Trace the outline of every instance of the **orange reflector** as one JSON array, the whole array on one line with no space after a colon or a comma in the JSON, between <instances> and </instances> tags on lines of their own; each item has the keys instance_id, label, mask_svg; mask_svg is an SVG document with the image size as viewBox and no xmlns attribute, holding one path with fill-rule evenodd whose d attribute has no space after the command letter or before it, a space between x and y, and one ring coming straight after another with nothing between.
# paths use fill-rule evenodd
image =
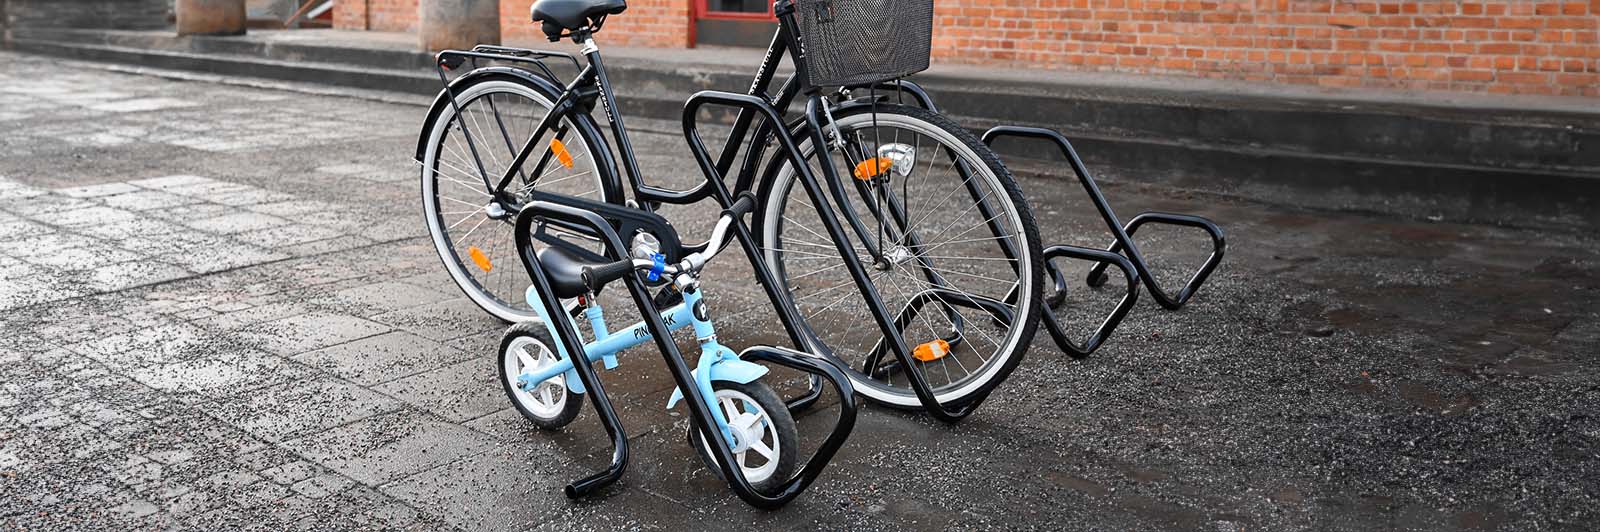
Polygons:
<instances>
[{"instance_id":1,"label":"orange reflector","mask_svg":"<svg viewBox=\"0 0 1600 532\"><path fill-rule=\"evenodd\" d=\"M893 161L885 157L877 157L860 162L854 169L854 176L859 180L866 181L877 177L889 171L893 164Z\"/></svg>"},{"instance_id":2,"label":"orange reflector","mask_svg":"<svg viewBox=\"0 0 1600 532\"><path fill-rule=\"evenodd\" d=\"M570 169L574 167L573 158L563 143L558 139L552 139L550 147L560 163L565 167Z\"/></svg>"},{"instance_id":3,"label":"orange reflector","mask_svg":"<svg viewBox=\"0 0 1600 532\"><path fill-rule=\"evenodd\" d=\"M942 358L949 354L950 350L950 346L948 342L942 339L935 340L919 345L913 350L913 358L919 361L926 362L934 361Z\"/></svg>"},{"instance_id":4,"label":"orange reflector","mask_svg":"<svg viewBox=\"0 0 1600 532\"><path fill-rule=\"evenodd\" d=\"M473 246L468 248L468 253L470 257L477 266L485 272L490 272L494 268L489 258L476 246Z\"/></svg>"}]
</instances>

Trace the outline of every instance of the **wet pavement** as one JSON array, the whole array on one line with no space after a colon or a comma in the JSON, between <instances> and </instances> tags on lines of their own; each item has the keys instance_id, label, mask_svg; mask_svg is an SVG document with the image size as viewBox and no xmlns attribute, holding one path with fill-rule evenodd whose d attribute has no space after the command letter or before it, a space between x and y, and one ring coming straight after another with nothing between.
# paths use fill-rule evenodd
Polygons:
<instances>
[{"instance_id":1,"label":"wet pavement","mask_svg":"<svg viewBox=\"0 0 1600 532\"><path fill-rule=\"evenodd\" d=\"M1085 361L1066 358L1041 331L1022 365L973 418L953 427L913 414L866 407L851 439L822 478L798 501L777 513L752 510L725 490L685 442L686 416L663 408L671 380L652 349L631 350L607 380L632 439L633 461L623 482L588 500L568 501L559 488L607 463L606 437L589 409L563 432L539 432L508 407L490 361L504 326L479 311L451 284L423 235L412 152L423 110L413 105L114 73L21 55L0 54L0 509L2 528L816 529L1585 529L1600 515L1600 297L1600 240L1576 228L1477 226L1298 208L1109 180L1105 190L1125 216L1144 208L1196 213L1221 222L1228 233L1229 256L1199 296L1181 312L1162 311L1146 296L1106 347ZM783 334L735 254L705 276L723 342L735 347L780 341ZM1099 246L1107 235L1074 184L1055 175L1021 177L1047 240ZM1149 229L1140 239L1169 284L1204 259L1206 239L1188 231ZM697 179L679 136L641 131L634 140L652 180L682 184ZM1064 320L1081 334L1116 295L1075 287ZM665 214L700 239L708 222L678 208ZM825 410L800 421L813 438L830 422Z\"/></svg>"}]
</instances>

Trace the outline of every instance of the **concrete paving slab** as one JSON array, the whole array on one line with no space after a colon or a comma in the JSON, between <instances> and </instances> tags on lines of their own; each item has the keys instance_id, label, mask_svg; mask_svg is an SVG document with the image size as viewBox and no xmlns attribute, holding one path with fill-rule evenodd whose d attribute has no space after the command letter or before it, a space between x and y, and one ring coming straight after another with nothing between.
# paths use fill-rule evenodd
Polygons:
<instances>
[{"instance_id":1,"label":"concrete paving slab","mask_svg":"<svg viewBox=\"0 0 1600 532\"><path fill-rule=\"evenodd\" d=\"M403 331L393 331L383 334L296 355L295 360L362 385L376 385L440 368L476 356Z\"/></svg>"},{"instance_id":2,"label":"concrete paving slab","mask_svg":"<svg viewBox=\"0 0 1600 532\"><path fill-rule=\"evenodd\" d=\"M137 217L130 211L108 207L94 206L84 208L52 213L47 219L51 224L63 227L74 228L92 225L114 224L132 220Z\"/></svg>"},{"instance_id":3,"label":"concrete paving slab","mask_svg":"<svg viewBox=\"0 0 1600 532\"><path fill-rule=\"evenodd\" d=\"M380 314L372 317L373 320L391 325L437 341L444 341L499 328L504 324L487 315L470 301L462 297L425 305Z\"/></svg>"},{"instance_id":4,"label":"concrete paving slab","mask_svg":"<svg viewBox=\"0 0 1600 532\"><path fill-rule=\"evenodd\" d=\"M338 306L355 314L365 316L373 316L389 312L438 302L455 298L455 295L396 281L387 281L341 290L332 294Z\"/></svg>"},{"instance_id":5,"label":"concrete paving slab","mask_svg":"<svg viewBox=\"0 0 1600 532\"><path fill-rule=\"evenodd\" d=\"M278 357L254 350L244 350L196 360L143 368L130 373L131 377L145 385L190 401L217 400L246 394L253 390L298 380L311 376L311 371Z\"/></svg>"},{"instance_id":6,"label":"concrete paving slab","mask_svg":"<svg viewBox=\"0 0 1600 532\"><path fill-rule=\"evenodd\" d=\"M193 274L177 266L147 261L134 261L95 267L87 272L87 279L83 282L88 289L98 292L111 292L128 288L164 282L188 277Z\"/></svg>"},{"instance_id":7,"label":"concrete paving slab","mask_svg":"<svg viewBox=\"0 0 1600 532\"><path fill-rule=\"evenodd\" d=\"M153 111L193 106L195 102L173 98L140 98L96 104L88 106L96 110L117 113Z\"/></svg>"},{"instance_id":8,"label":"concrete paving slab","mask_svg":"<svg viewBox=\"0 0 1600 532\"><path fill-rule=\"evenodd\" d=\"M390 328L382 324L350 316L325 313L307 313L258 324L242 331L240 336L262 344L266 350L282 355L290 356L387 332Z\"/></svg>"},{"instance_id":9,"label":"concrete paving slab","mask_svg":"<svg viewBox=\"0 0 1600 532\"><path fill-rule=\"evenodd\" d=\"M108 183L106 184L58 189L54 192L70 197L79 198L90 198L122 194L140 191L139 187L123 183Z\"/></svg>"},{"instance_id":10,"label":"concrete paving slab","mask_svg":"<svg viewBox=\"0 0 1600 532\"><path fill-rule=\"evenodd\" d=\"M311 434L370 417L403 408L404 404L373 391L330 378L319 377L276 386L241 395L237 401L204 403L199 407L212 417L267 441L278 442L307 434Z\"/></svg>"},{"instance_id":11,"label":"concrete paving slab","mask_svg":"<svg viewBox=\"0 0 1600 532\"><path fill-rule=\"evenodd\" d=\"M404 410L370 418L299 439L283 442L286 447L320 464L369 486L376 486L464 458L488 452L492 447L486 438L460 426L420 417L416 411Z\"/></svg>"},{"instance_id":12,"label":"concrete paving slab","mask_svg":"<svg viewBox=\"0 0 1600 532\"><path fill-rule=\"evenodd\" d=\"M212 273L281 260L291 256L287 254L251 246L239 244L227 247L190 247L180 251L161 255L160 259L198 273Z\"/></svg>"},{"instance_id":13,"label":"concrete paving slab","mask_svg":"<svg viewBox=\"0 0 1600 532\"><path fill-rule=\"evenodd\" d=\"M159 190L164 190L178 187L201 184L211 183L216 180L205 177L190 175L171 175L166 176L141 179L128 182L129 184L143 188Z\"/></svg>"},{"instance_id":14,"label":"concrete paving slab","mask_svg":"<svg viewBox=\"0 0 1600 532\"><path fill-rule=\"evenodd\" d=\"M82 355L96 360L115 370L127 371L154 365L191 361L212 355L217 348L229 344L226 340L213 337L204 330L185 324L167 323L130 332L90 340L71 346L72 350Z\"/></svg>"},{"instance_id":15,"label":"concrete paving slab","mask_svg":"<svg viewBox=\"0 0 1600 532\"><path fill-rule=\"evenodd\" d=\"M234 238L246 243L265 248L286 248L343 236L341 231L330 228L311 225L290 223L261 229L249 229L242 232L233 233Z\"/></svg>"},{"instance_id":16,"label":"concrete paving slab","mask_svg":"<svg viewBox=\"0 0 1600 532\"><path fill-rule=\"evenodd\" d=\"M200 230L224 235L244 232L257 231L289 224L287 220L257 213L233 213L216 217L202 219L186 222L186 225Z\"/></svg>"},{"instance_id":17,"label":"concrete paving slab","mask_svg":"<svg viewBox=\"0 0 1600 532\"><path fill-rule=\"evenodd\" d=\"M460 423L503 409L506 399L494 366L480 358L475 358L384 383L381 388L394 397L453 422Z\"/></svg>"},{"instance_id":18,"label":"concrete paving slab","mask_svg":"<svg viewBox=\"0 0 1600 532\"><path fill-rule=\"evenodd\" d=\"M37 265L61 271L70 271L97 270L144 258L139 254L114 248L105 242L92 241L90 246L65 248L44 252L29 253L20 258Z\"/></svg>"},{"instance_id":19,"label":"concrete paving slab","mask_svg":"<svg viewBox=\"0 0 1600 532\"><path fill-rule=\"evenodd\" d=\"M430 469L384 485L379 490L419 508L437 508L449 524L467 530L525 530L552 523L550 508L564 506L559 499L561 486L565 483L561 474L562 464L538 453L511 449L500 449ZM479 495L473 502L447 496L437 486L471 486Z\"/></svg>"},{"instance_id":20,"label":"concrete paving slab","mask_svg":"<svg viewBox=\"0 0 1600 532\"><path fill-rule=\"evenodd\" d=\"M101 198L102 202L111 207L137 211L166 208L197 203L200 199L174 194L159 190L140 190L135 192L124 193Z\"/></svg>"}]
</instances>

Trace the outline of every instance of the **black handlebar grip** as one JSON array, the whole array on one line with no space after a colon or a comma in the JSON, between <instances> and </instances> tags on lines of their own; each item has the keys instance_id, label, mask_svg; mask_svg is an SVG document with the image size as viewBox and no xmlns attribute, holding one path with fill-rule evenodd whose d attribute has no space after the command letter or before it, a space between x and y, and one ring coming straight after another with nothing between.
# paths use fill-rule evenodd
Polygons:
<instances>
[{"instance_id":1,"label":"black handlebar grip","mask_svg":"<svg viewBox=\"0 0 1600 532\"><path fill-rule=\"evenodd\" d=\"M723 213L727 214L731 214L736 218L740 218L754 210L757 201L754 195L747 191L739 196L735 202Z\"/></svg>"},{"instance_id":2,"label":"black handlebar grip","mask_svg":"<svg viewBox=\"0 0 1600 532\"><path fill-rule=\"evenodd\" d=\"M634 267L632 260L624 260L598 266L585 266L582 271L582 280L591 291L598 292L604 285L621 278L633 271Z\"/></svg>"}]
</instances>

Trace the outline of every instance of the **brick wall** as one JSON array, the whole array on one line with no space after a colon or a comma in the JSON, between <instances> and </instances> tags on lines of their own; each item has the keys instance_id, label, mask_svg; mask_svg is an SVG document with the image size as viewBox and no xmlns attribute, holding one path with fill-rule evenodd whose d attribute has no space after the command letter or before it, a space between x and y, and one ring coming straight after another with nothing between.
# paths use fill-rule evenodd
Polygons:
<instances>
[{"instance_id":1,"label":"brick wall","mask_svg":"<svg viewBox=\"0 0 1600 532\"><path fill-rule=\"evenodd\" d=\"M673 48L689 47L692 24L691 0L631 0L626 14L609 19L603 32L605 44ZM416 31L418 16L418 0L339 0L334 7L334 27L342 29L368 29L376 31ZM543 33L529 17L533 0L500 0L502 42L520 42L543 41Z\"/></svg>"},{"instance_id":2,"label":"brick wall","mask_svg":"<svg viewBox=\"0 0 1600 532\"><path fill-rule=\"evenodd\" d=\"M935 62L1132 73L1148 73L1330 86L1443 90L1496 93L1600 96L1600 0L1552 1L1528 0L1354 0L936 0ZM692 0L632 0L626 13L609 21L603 34L605 44L683 48L691 45ZM335 27L388 31L415 30L418 0L341 0L336 3ZM501 0L503 42L542 41L542 33L527 17L532 0Z\"/></svg>"},{"instance_id":3,"label":"brick wall","mask_svg":"<svg viewBox=\"0 0 1600 532\"><path fill-rule=\"evenodd\" d=\"M416 31L419 17L418 0L337 0L334 5L334 27L341 29L366 29L376 31Z\"/></svg>"},{"instance_id":4,"label":"brick wall","mask_svg":"<svg viewBox=\"0 0 1600 532\"><path fill-rule=\"evenodd\" d=\"M1379 1L1251 0L939 0L936 4L935 61L1119 72L1172 74L1332 86L1432 89L1478 92L1600 96L1600 0L1553 2L1530 0L1500 1L1425 0Z\"/></svg>"},{"instance_id":5,"label":"brick wall","mask_svg":"<svg viewBox=\"0 0 1600 532\"><path fill-rule=\"evenodd\" d=\"M692 0L629 0L627 12L608 19L601 33L601 43L607 45L676 48L685 48L691 45L692 11ZM532 22L529 16L533 0L501 0L502 42L517 42L544 41L544 35L538 24Z\"/></svg>"}]
</instances>

